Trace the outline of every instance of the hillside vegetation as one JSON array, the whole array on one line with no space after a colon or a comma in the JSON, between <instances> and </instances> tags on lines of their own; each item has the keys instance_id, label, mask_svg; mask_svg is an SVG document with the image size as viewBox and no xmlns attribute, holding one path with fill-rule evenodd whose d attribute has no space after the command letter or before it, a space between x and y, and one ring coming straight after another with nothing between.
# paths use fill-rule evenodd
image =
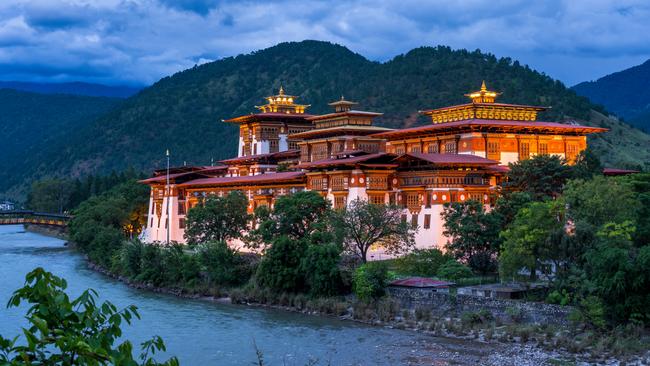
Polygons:
<instances>
[{"instance_id":1,"label":"hillside vegetation","mask_svg":"<svg viewBox=\"0 0 650 366\"><path fill-rule=\"evenodd\" d=\"M578 84L572 88L579 94L585 96L595 103L601 104L609 110L624 118L632 124L644 129L646 131L650 131L650 59L644 63L603 77L595 81L585 82Z\"/></svg>"},{"instance_id":2,"label":"hillside vegetation","mask_svg":"<svg viewBox=\"0 0 650 366\"><path fill-rule=\"evenodd\" d=\"M112 98L65 95L61 94L51 95L38 94L0 88L0 180L3 189L23 182L25 178L37 174L36 167L46 173L53 171L48 164L57 152L60 145L68 140L69 136L73 135L92 121L119 105L120 100Z\"/></svg>"},{"instance_id":3,"label":"hillside vegetation","mask_svg":"<svg viewBox=\"0 0 650 366\"><path fill-rule=\"evenodd\" d=\"M165 149L170 148L173 164L207 164L212 159L222 159L236 154L238 127L222 123L223 119L255 111L254 106L264 102L263 97L276 92L281 84L288 93L300 96L299 102L311 104L310 113L322 113L328 111L327 103L342 96L360 102L360 108L385 113L378 123L390 127L405 127L429 123L416 112L425 109L467 102L463 94L477 89L485 79L489 88L504 92L499 101L550 106L550 110L540 117L544 120L577 120L587 124L613 128L612 132L593 139L593 145L602 155L605 165L639 167L650 160L650 136L605 116L605 111L556 81L508 58L499 58L477 51L453 50L447 47L426 47L418 48L384 63L373 62L341 46L319 41L304 41L282 44L249 54L232 57L194 67L163 79L123 102L119 107L70 134L59 145L51 145L47 159L15 171L16 179L31 177L31 173L77 175L123 169L129 167L147 170L163 166ZM12 186L0 181L0 191Z\"/></svg>"}]
</instances>

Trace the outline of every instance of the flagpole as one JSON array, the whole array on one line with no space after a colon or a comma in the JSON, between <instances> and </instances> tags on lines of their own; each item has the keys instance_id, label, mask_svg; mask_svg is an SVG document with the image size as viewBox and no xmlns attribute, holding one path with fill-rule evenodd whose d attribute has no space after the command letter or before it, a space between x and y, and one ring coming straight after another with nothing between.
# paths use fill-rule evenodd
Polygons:
<instances>
[{"instance_id":1,"label":"flagpole","mask_svg":"<svg viewBox=\"0 0 650 366\"><path fill-rule=\"evenodd\" d=\"M166 150L167 166L166 176L167 196L166 219L166 243L169 247L170 239L170 198L171 200L170 182L169 174L170 168L170 156L169 149Z\"/></svg>"}]
</instances>

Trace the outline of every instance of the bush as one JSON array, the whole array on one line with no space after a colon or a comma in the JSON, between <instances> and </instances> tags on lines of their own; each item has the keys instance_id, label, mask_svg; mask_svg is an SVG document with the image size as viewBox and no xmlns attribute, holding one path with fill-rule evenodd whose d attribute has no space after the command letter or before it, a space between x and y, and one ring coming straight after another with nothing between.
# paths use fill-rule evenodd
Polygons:
<instances>
[{"instance_id":1,"label":"bush","mask_svg":"<svg viewBox=\"0 0 650 366\"><path fill-rule=\"evenodd\" d=\"M426 250L416 249L411 253L395 260L397 269L399 273L414 276L420 276L431 277L436 275L440 266L452 259L450 256L437 249L430 249Z\"/></svg>"},{"instance_id":2,"label":"bush","mask_svg":"<svg viewBox=\"0 0 650 366\"><path fill-rule=\"evenodd\" d=\"M305 287L305 279L301 267L301 261L305 254L307 245L304 240L295 240L285 235L277 237L273 242L271 246L266 252L256 271L256 280L259 285L277 291L294 292L292 293L301 292Z\"/></svg>"},{"instance_id":3,"label":"bush","mask_svg":"<svg viewBox=\"0 0 650 366\"><path fill-rule=\"evenodd\" d=\"M564 306L568 305L570 302L570 296L566 289L564 289L560 291L559 290L555 290L548 294L547 299L546 297L546 302L552 304L556 304Z\"/></svg>"},{"instance_id":4,"label":"bush","mask_svg":"<svg viewBox=\"0 0 650 366\"><path fill-rule=\"evenodd\" d=\"M340 294L342 289L342 282L341 271L339 270L340 256L342 250L340 246L333 244L325 244L315 245L313 244L308 246L305 257L303 258L301 267L304 273L307 286L310 295L315 296L334 296Z\"/></svg>"},{"instance_id":5,"label":"bush","mask_svg":"<svg viewBox=\"0 0 650 366\"><path fill-rule=\"evenodd\" d=\"M388 270L386 264L382 262L371 262L358 267L353 276L353 290L356 296L362 301L368 302L368 301L380 298L384 295L388 280Z\"/></svg>"},{"instance_id":6,"label":"bush","mask_svg":"<svg viewBox=\"0 0 650 366\"><path fill-rule=\"evenodd\" d=\"M457 280L472 277L473 275L472 271L466 266L460 263L455 260L450 260L445 263L441 265L437 273L438 277L449 280Z\"/></svg>"},{"instance_id":7,"label":"bush","mask_svg":"<svg viewBox=\"0 0 650 366\"><path fill-rule=\"evenodd\" d=\"M254 264L249 263L242 255L233 250L223 241L210 242L200 245L198 249L198 259L200 263L205 269L207 273L209 282L217 285L226 285L230 286L243 284L249 280L253 272Z\"/></svg>"}]
</instances>

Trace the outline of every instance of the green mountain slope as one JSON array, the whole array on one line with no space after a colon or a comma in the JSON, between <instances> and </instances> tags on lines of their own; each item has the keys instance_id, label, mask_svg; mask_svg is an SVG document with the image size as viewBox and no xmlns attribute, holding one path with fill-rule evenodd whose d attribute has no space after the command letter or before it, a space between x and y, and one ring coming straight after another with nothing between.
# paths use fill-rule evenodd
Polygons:
<instances>
[{"instance_id":1,"label":"green mountain slope","mask_svg":"<svg viewBox=\"0 0 650 366\"><path fill-rule=\"evenodd\" d=\"M650 132L650 59L643 64L618 72L603 77L595 81L580 83L572 88L579 94L587 97L595 103L601 104L611 111L624 118L631 123L644 129Z\"/></svg>"},{"instance_id":2,"label":"green mountain slope","mask_svg":"<svg viewBox=\"0 0 650 366\"><path fill-rule=\"evenodd\" d=\"M61 94L51 95L38 94L7 89L0 89L0 181L3 187L10 187L23 182L26 176L30 176L37 172L34 168L40 166L48 173L53 170L48 169L47 162L58 152L50 147L58 146L70 136L91 122L119 105L120 100L111 98L65 95Z\"/></svg>"},{"instance_id":3,"label":"green mountain slope","mask_svg":"<svg viewBox=\"0 0 650 366\"><path fill-rule=\"evenodd\" d=\"M360 108L386 113L378 123L393 127L402 127L430 123L416 114L419 110L466 102L463 94L478 88L484 79L489 87L504 93L499 101L552 106L541 118L546 120L583 119L588 124L613 127L615 131L593 139L593 144L602 154L607 165L639 165L650 160L650 137L593 111L603 111L559 82L508 59L500 59L480 52L454 51L446 47L418 48L385 63L372 62L340 46L318 41L305 41L297 43L285 43L250 54L227 58L192 68L163 79L123 102L119 107L81 129L60 144L50 148L57 151L39 165L39 171L73 175L131 167L149 169L163 166L165 149L171 149L173 164L208 164L211 158L222 159L236 154L237 127L221 123L223 119L255 111L253 106L263 103L263 97L272 93L282 84L287 92L300 96L299 102L312 104L311 113L328 112L327 102L337 99L343 94L346 98L360 102Z\"/></svg>"}]
</instances>

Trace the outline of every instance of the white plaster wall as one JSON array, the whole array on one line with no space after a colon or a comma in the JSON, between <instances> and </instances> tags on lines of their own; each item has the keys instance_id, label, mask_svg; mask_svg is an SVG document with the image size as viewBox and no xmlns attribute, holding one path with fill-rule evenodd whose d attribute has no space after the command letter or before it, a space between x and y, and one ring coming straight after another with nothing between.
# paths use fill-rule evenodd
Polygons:
<instances>
[{"instance_id":1,"label":"white plaster wall","mask_svg":"<svg viewBox=\"0 0 650 366\"><path fill-rule=\"evenodd\" d=\"M243 137L240 136L238 142L238 157L243 157L242 152L244 144Z\"/></svg>"},{"instance_id":2,"label":"white plaster wall","mask_svg":"<svg viewBox=\"0 0 650 366\"><path fill-rule=\"evenodd\" d=\"M270 142L267 140L262 140L257 142L258 147L257 148L257 154L266 154L270 153Z\"/></svg>"},{"instance_id":3,"label":"white plaster wall","mask_svg":"<svg viewBox=\"0 0 650 366\"><path fill-rule=\"evenodd\" d=\"M501 152L500 159L500 164L503 165L507 165L510 163L514 163L518 161L519 159L519 154L516 152Z\"/></svg>"},{"instance_id":4,"label":"white plaster wall","mask_svg":"<svg viewBox=\"0 0 650 366\"><path fill-rule=\"evenodd\" d=\"M288 149L288 143L287 134L279 134L279 151L287 151Z\"/></svg>"},{"instance_id":5,"label":"white plaster wall","mask_svg":"<svg viewBox=\"0 0 650 366\"><path fill-rule=\"evenodd\" d=\"M479 156L485 158L486 156L485 151L481 151L471 150L472 151L460 152L459 153L459 154L463 154Z\"/></svg>"}]
</instances>

